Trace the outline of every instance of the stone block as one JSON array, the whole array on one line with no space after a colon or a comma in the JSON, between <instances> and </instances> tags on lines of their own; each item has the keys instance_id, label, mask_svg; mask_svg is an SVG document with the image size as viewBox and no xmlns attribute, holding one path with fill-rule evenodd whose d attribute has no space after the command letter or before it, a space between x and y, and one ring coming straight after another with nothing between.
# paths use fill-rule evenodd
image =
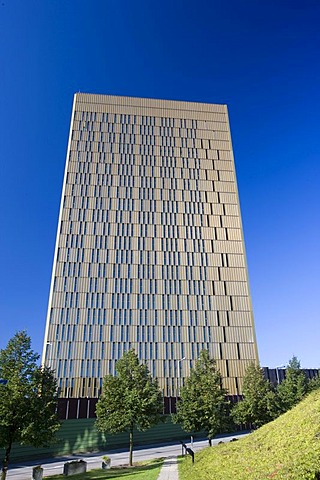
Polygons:
<instances>
[{"instance_id":1,"label":"stone block","mask_svg":"<svg viewBox=\"0 0 320 480\"><path fill-rule=\"evenodd\" d=\"M85 473L87 469L87 463L83 460L77 460L68 462L67 461L64 465L63 475L68 476Z\"/></svg>"},{"instance_id":2,"label":"stone block","mask_svg":"<svg viewBox=\"0 0 320 480\"><path fill-rule=\"evenodd\" d=\"M33 467L32 472L32 480L42 480L43 478L43 468L40 466L35 466L37 467Z\"/></svg>"}]
</instances>

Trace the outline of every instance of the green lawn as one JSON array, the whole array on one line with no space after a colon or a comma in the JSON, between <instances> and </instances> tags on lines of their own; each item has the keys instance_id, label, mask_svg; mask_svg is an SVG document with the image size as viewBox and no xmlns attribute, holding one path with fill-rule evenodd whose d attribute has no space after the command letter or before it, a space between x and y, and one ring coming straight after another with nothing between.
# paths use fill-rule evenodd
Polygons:
<instances>
[{"instance_id":1,"label":"green lawn","mask_svg":"<svg viewBox=\"0 0 320 480\"><path fill-rule=\"evenodd\" d=\"M316 472L320 472L320 391L315 391L297 406L274 421L262 427L248 436L238 441L205 449L195 455L195 462L193 466L189 456L180 459L179 464L180 480L266 480L270 479L279 480L314 480L320 477L316 477Z\"/></svg>"},{"instance_id":2,"label":"green lawn","mask_svg":"<svg viewBox=\"0 0 320 480\"><path fill-rule=\"evenodd\" d=\"M47 480L61 480L69 477L72 480L89 480L104 479L141 480L156 480L158 476L163 463L163 459L155 459L155 460L138 464L132 467L115 467L108 470L103 470L101 469L88 471L86 474L74 475L66 478L64 475L58 475L47 477L43 477Z\"/></svg>"}]
</instances>

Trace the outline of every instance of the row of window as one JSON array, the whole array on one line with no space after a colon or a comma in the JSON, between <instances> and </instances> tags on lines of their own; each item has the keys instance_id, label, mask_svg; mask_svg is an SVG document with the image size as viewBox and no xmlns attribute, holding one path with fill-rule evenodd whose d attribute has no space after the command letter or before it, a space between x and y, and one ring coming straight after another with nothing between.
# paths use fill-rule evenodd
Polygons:
<instances>
[{"instance_id":1,"label":"row of window","mask_svg":"<svg viewBox=\"0 0 320 480\"><path fill-rule=\"evenodd\" d=\"M100 346L99 359L96 358L95 343L84 341L83 345L84 349L80 352L75 351L78 345L74 343L63 343L59 341L55 343L56 347L54 354L59 363L66 362L70 365L76 362L79 366L79 361L73 362L73 359L82 358L80 366L80 371L77 372L80 377L87 376L83 371L84 364L87 360L91 360L88 363L95 372L92 377L100 377L99 373L95 371L94 366L102 361L105 365L107 358L105 351L105 343L101 342ZM148 358L152 363L162 358L164 352L166 360L164 361L163 370L164 376L171 375L171 368L165 365L176 362L176 360L169 360L174 348L174 343L168 342L164 343L161 354L159 354L160 346L159 342L143 342L139 342L138 351L137 353L141 355L141 358ZM233 354L231 358L235 358L240 359L244 358L239 343L233 343ZM117 359L117 355L119 351L119 340L111 344L112 358ZM212 340L202 342L193 343L195 351L201 350L202 345L206 345L208 350ZM223 351L226 344L216 342L219 350L219 359L225 358ZM138 343L125 340L120 340L121 344L126 345L130 348ZM179 346L181 349L181 354L185 355L185 343L181 342ZM71 369L66 376L71 376L74 374ZM67 346L67 351L62 352L62 346L65 351ZM66 353L66 356L60 355Z\"/></svg>"},{"instance_id":2,"label":"row of window","mask_svg":"<svg viewBox=\"0 0 320 480\"><path fill-rule=\"evenodd\" d=\"M199 132L193 131L192 135L188 138L187 135L180 135L180 131L178 129L175 136L162 136L158 135L152 136L142 135L137 132L133 133L110 133L107 131L96 131L88 132L72 130L72 141L79 142L95 142L99 144L108 143L126 145L149 145L167 147L194 148L213 150L217 149L217 141L225 142L224 149L228 150L228 133L220 134L218 140L218 135L214 135L214 133L208 134L204 135ZM103 147L101 151L105 151Z\"/></svg>"},{"instance_id":3,"label":"row of window","mask_svg":"<svg viewBox=\"0 0 320 480\"><path fill-rule=\"evenodd\" d=\"M228 335L229 330L227 327L223 327L217 336L212 334L209 341L209 335L205 333L195 334L198 341L187 341L188 336L193 339L195 333L185 330L181 336L182 341L177 342L171 341L162 342L156 341L139 341L135 335L131 332L127 335L125 330L122 336L123 340L120 341L120 332L117 333L116 341L109 342L108 340L99 342L93 341L82 341L80 338L75 341L65 341L58 339L49 345L50 349L46 350L46 359L75 359L79 364L79 359L83 358L92 360L97 359L105 360L110 359L118 359L115 355L115 349L119 350L119 342L122 346L122 352L132 348L138 353L141 359L162 359L179 358L181 354L192 358L192 349L199 348L205 343L207 345L206 349L211 350L215 359L230 358L236 358L241 359L248 358L252 358L254 343L252 339L251 329L247 328L243 334L232 340L232 335ZM135 339L132 341L126 339L130 337ZM225 342L223 337L228 338Z\"/></svg>"},{"instance_id":4,"label":"row of window","mask_svg":"<svg viewBox=\"0 0 320 480\"><path fill-rule=\"evenodd\" d=\"M114 360L121 358L121 353L127 347L130 349L137 345L135 342L120 342L118 341L111 344L111 357L114 361L108 359L105 352L105 344L103 341L100 346L99 358L95 358L95 344L92 342L83 342L84 350L80 352L75 352L77 345L73 343L63 344L63 347L67 346L67 356L61 356L61 342L56 343L56 350L54 353L58 366L57 376L60 377L59 365L69 364L68 373L64 372L63 376L78 376L83 377L87 376L83 369L86 363L93 371L92 377L100 377L100 372L95 370L95 366L102 363L105 369L107 363L112 362L115 368ZM170 360L175 357L175 343L166 342L162 345L156 342L144 342L138 344L138 354L141 358L147 359L155 375L156 365L160 371L160 367L157 363L162 360L161 370L162 376L173 376L176 374L172 371L177 360ZM242 344L236 343L228 344L232 348L226 348L226 344L220 343L216 343L216 349L219 353L216 359L225 359L224 350L228 350L230 356L229 359L236 359L240 360L246 358L245 351ZM209 350L211 343L204 341L205 342L192 343L191 348L196 354L196 359L203 349ZM182 341L179 345L181 351L181 355L185 355L186 349L186 344ZM175 367L180 369L180 373L182 373L182 365ZM72 366L76 365L76 371L72 371ZM81 360L77 360L80 356Z\"/></svg>"},{"instance_id":5,"label":"row of window","mask_svg":"<svg viewBox=\"0 0 320 480\"><path fill-rule=\"evenodd\" d=\"M119 251L118 256L114 257L117 254L112 254L112 258L108 263L137 263L130 259L134 256L144 254L142 263L149 262L148 257L150 251L154 253L155 251L168 252L188 252L212 254L214 251L214 240L229 240L229 239L241 241L241 233L240 229L229 229L212 227L212 231L211 240L202 240L181 238L181 239L157 237L153 236L147 237L133 236L134 230L130 224L125 224L122 230L121 236L114 236L74 234L60 234L59 245L60 248L81 249L83 248L92 249L92 258L96 259L94 250L102 250ZM212 265L217 266L221 266L219 258L222 254L214 254L219 263L213 262ZM69 258L72 252L69 251ZM151 226L148 230L153 230ZM74 250L71 255L74 255Z\"/></svg>"},{"instance_id":6,"label":"row of window","mask_svg":"<svg viewBox=\"0 0 320 480\"><path fill-rule=\"evenodd\" d=\"M154 309L159 308L160 303L165 302L161 295L190 295L245 296L249 293L245 281L209 281L189 280L167 279L142 279L123 277L98 278L96 277L79 277L55 277L53 285L53 291L63 293L63 292L76 293L75 306L79 307L79 293L82 297L81 302L82 305L84 294L87 295L86 304L90 303L88 299L91 293L95 293L101 295L101 299L97 296L96 302L103 308L104 299L102 294L140 295L144 295L148 296L148 300L141 299L142 305L149 305L145 308L150 308ZM132 300L128 298L127 300L122 300L121 305L124 303L128 309Z\"/></svg>"},{"instance_id":7,"label":"row of window","mask_svg":"<svg viewBox=\"0 0 320 480\"><path fill-rule=\"evenodd\" d=\"M93 173L104 173L110 164L114 169L116 165L124 165L137 166L141 165L159 167L192 168L196 168L221 171L233 171L232 151L225 151L215 150L212 152L213 158L190 158L185 156L151 155L144 155L133 153L112 153L88 151L76 151L71 149L69 153L69 168L83 169L81 171Z\"/></svg>"},{"instance_id":8,"label":"row of window","mask_svg":"<svg viewBox=\"0 0 320 480\"><path fill-rule=\"evenodd\" d=\"M84 139L90 139L99 138L101 133L106 134L119 134L147 136L166 136L164 137L180 136L183 138L196 138L196 132L205 132L209 131L195 128L177 127L169 127L158 125L131 124L108 122L95 122L75 121L73 124L73 134L79 133ZM220 131L217 133L226 135L226 131Z\"/></svg>"},{"instance_id":9,"label":"row of window","mask_svg":"<svg viewBox=\"0 0 320 480\"><path fill-rule=\"evenodd\" d=\"M194 191L236 193L236 188L234 182L194 179L189 178L185 179L175 177L173 172L172 177L154 177L154 180L150 177L111 176L107 178L107 182L102 184L95 182L90 182L90 178L87 178L87 183L82 181L81 176L83 175L89 177L91 174L75 174L74 181L68 182L73 186L87 186L91 187L94 196L101 196L122 198L124 196L116 193L121 192L121 188L125 188L128 193L128 198L139 199L167 200L167 195L163 190L182 190L187 192Z\"/></svg>"},{"instance_id":10,"label":"row of window","mask_svg":"<svg viewBox=\"0 0 320 480\"><path fill-rule=\"evenodd\" d=\"M216 305L214 309L222 308L226 310L248 310L248 304L245 295L214 296L214 302L210 300L211 296L191 295L175 293L156 296L158 294L136 294L114 293L107 294L97 293L86 293L85 296L78 292L64 292L63 299L60 292L54 292L60 295L59 299L54 298L54 304L68 308L83 308L85 304L88 309L88 319L90 316L89 308L116 309L120 316L122 311L127 312L131 315L132 310L138 310L141 318L151 310L157 312L163 309L171 313L177 309L181 311L189 311L189 309L197 309L200 311L210 311L210 304ZM156 303L157 298L162 300Z\"/></svg>"},{"instance_id":11,"label":"row of window","mask_svg":"<svg viewBox=\"0 0 320 480\"><path fill-rule=\"evenodd\" d=\"M167 185L166 179L193 180L204 181L200 184L202 190L212 190L212 186L204 182L226 182L234 182L233 175L227 172L220 172L215 170L199 169L188 169L175 167L155 166L148 166L142 165L136 166L124 164L112 165L105 165L107 172L95 174L95 173L68 172L66 182L67 184L84 185L117 186L147 187L149 188L169 188L170 184Z\"/></svg>"},{"instance_id":12,"label":"row of window","mask_svg":"<svg viewBox=\"0 0 320 480\"><path fill-rule=\"evenodd\" d=\"M238 217L230 216L219 216L211 215L211 212L207 214L197 213L182 213L146 211L122 211L124 210L111 211L105 210L103 214L99 214L103 221L93 219L93 210L84 210L77 209L75 213L70 210L63 212L69 214L69 221L61 221L60 228L60 234L64 233L69 234L76 232L80 235L83 231L86 235L87 226L91 226L92 235L97 235L97 229L103 226L107 231L106 235L113 235L110 230L116 226L126 229L129 233L124 235L135 236L140 236L141 228L150 227L153 231L158 225L159 234L155 233L147 234L149 238L157 237L161 237L160 230L171 225L189 227L216 227L225 228L229 227L239 229L239 224ZM198 209L192 209L193 211L202 209L201 203Z\"/></svg>"},{"instance_id":13,"label":"row of window","mask_svg":"<svg viewBox=\"0 0 320 480\"><path fill-rule=\"evenodd\" d=\"M223 131L229 130L228 122L225 112L220 109L213 111L204 112L195 110L187 111L182 106L182 111L185 112L182 119L178 112L180 111L175 108L169 107L172 111L172 115L162 115L161 109L158 115L141 115L140 110L137 113L134 106L130 107L130 113L120 113L116 111L118 107L111 107L111 110L107 107L108 112L94 111L83 111L83 105L80 105L80 110L76 110L74 116L73 123L82 122L83 128L90 126L94 129L101 123L112 123L132 125L161 126L175 128L183 128L204 129L215 130L217 123ZM152 107L147 107L147 109L152 109Z\"/></svg>"},{"instance_id":14,"label":"row of window","mask_svg":"<svg viewBox=\"0 0 320 480\"><path fill-rule=\"evenodd\" d=\"M58 390L61 398L99 398L103 391L103 378L96 378L88 374L88 377L77 378L71 377L64 377L59 379L58 384ZM173 398L175 399L177 394L178 382L177 378L167 377L159 377L154 372L153 376L158 378L159 386L163 393L165 399L172 402ZM229 360L219 360L219 363L224 363L224 370L223 385L229 394L239 395L240 378L236 377L227 376L229 366ZM72 416L72 418L93 418L94 410L89 410L92 408L89 399L87 406L86 416L79 417L79 409L76 417ZM171 408L169 403L165 408L165 413L172 413L175 411L171 404ZM237 375L241 378L243 374L237 371ZM179 384L179 389L183 380L183 379L182 375ZM69 415L69 405L66 411L66 415ZM246 367L248 364L248 360L244 360ZM250 363L255 357L250 357ZM87 372L91 371L89 365ZM88 385L89 381L93 384ZM73 415L76 414L74 410ZM110 373L112 370L108 370ZM245 370L245 368L240 370ZM78 408L80 408L78 403Z\"/></svg>"},{"instance_id":15,"label":"row of window","mask_svg":"<svg viewBox=\"0 0 320 480\"><path fill-rule=\"evenodd\" d=\"M89 169L87 164L70 162L66 180L66 184L102 185L106 186L110 185L119 186L121 181L119 178L125 176L134 178L132 186L145 186L143 182L147 182L153 188L161 188L160 179L175 178L190 180L224 181L229 182L234 182L234 174L230 171L209 169L205 168L193 168L177 167L170 165L153 166L147 165L114 164L93 164L95 168ZM99 165L103 168L96 169ZM167 183L162 184L167 188ZM154 177L155 181L151 182ZM93 171L98 169L98 172Z\"/></svg>"},{"instance_id":16,"label":"row of window","mask_svg":"<svg viewBox=\"0 0 320 480\"><path fill-rule=\"evenodd\" d=\"M211 144L212 148L209 148L209 142L206 148L199 148L202 146L196 142L192 142L195 147L170 146L124 143L112 143L89 140L88 141L72 140L71 143L71 150L73 151L85 153L86 152L91 152L103 154L133 154L141 156L176 157L195 159L219 159L216 152L225 151L230 154L230 144L227 142L213 140ZM100 155L99 161L101 161L108 156Z\"/></svg>"},{"instance_id":17,"label":"row of window","mask_svg":"<svg viewBox=\"0 0 320 480\"><path fill-rule=\"evenodd\" d=\"M112 277L109 273L111 267L104 262L89 263L65 261L57 263L56 278L68 277L70 282L74 281L71 277L89 277L93 279L97 279L97 285L99 285L99 290L106 291L106 285L102 286L99 279L103 279L103 282L109 282L108 278L121 279L119 278L128 279L128 271L129 265L122 264L116 272L116 276ZM208 275L204 267L200 267L200 272L197 267L177 265L166 265L164 269L160 266L155 266L154 277L160 280L165 279L170 279L177 280L194 278L194 282L201 279L205 282L208 278ZM245 268L245 261L243 255L236 255L221 253L223 254L213 254L213 264L217 267L226 267ZM216 269L214 278L208 281L218 281L218 279L225 276L225 272L221 273L222 272ZM124 242L128 240L124 237L112 237L116 243L123 238ZM145 266L141 265L142 275L146 274ZM133 267L136 276L138 273L137 267ZM141 278L148 278L145 276Z\"/></svg>"},{"instance_id":18,"label":"row of window","mask_svg":"<svg viewBox=\"0 0 320 480\"><path fill-rule=\"evenodd\" d=\"M63 266L57 269L53 285L54 291L70 291L108 293L112 292L119 293L184 294L211 294L220 295L229 294L244 295L234 291L234 286L238 282L240 291L241 283L245 281L245 267L239 268L230 268L218 267L207 269L202 266L194 270L191 266L153 265L137 263L136 266L130 263L125 265L107 265L100 263L95 265L91 264L71 263L64 262ZM68 271L71 275L67 276Z\"/></svg>"},{"instance_id":19,"label":"row of window","mask_svg":"<svg viewBox=\"0 0 320 480\"><path fill-rule=\"evenodd\" d=\"M123 291L122 286L119 282L128 281L133 283L135 292L138 291L137 285L143 281L143 292L147 290L154 294L158 288L160 294L167 290L163 287L169 282L176 282L179 287L176 287L179 291L188 292L188 282L206 282L206 290L217 289L219 284L227 281L227 288L231 288L232 282L246 282L244 257L240 255L234 257L233 262L239 264L234 267L228 267L227 262L227 255L222 254L222 266L211 266L207 268L200 266L193 267L189 265L151 265L146 262L144 263L112 264L84 262L61 262L57 264L55 286L59 281L59 289L61 292L61 278L66 277L68 272L69 282L76 282L70 277L76 277L82 282L88 282L90 277L92 282L99 287L99 291L104 292L109 290L114 291ZM89 285L85 284L85 289L89 288ZM213 287L213 282L217 286Z\"/></svg>"},{"instance_id":20,"label":"row of window","mask_svg":"<svg viewBox=\"0 0 320 480\"><path fill-rule=\"evenodd\" d=\"M63 220L67 220L103 222L109 222L114 223L120 221L124 221L122 217L116 218L121 213L127 219L127 212L137 212L133 220L139 220L139 215L145 215L141 212L152 213L177 213L196 214L216 216L239 216L237 205L210 203L205 202L207 195L200 195L200 192L193 192L200 201L180 201L175 199L173 194L171 199L154 200L123 198L99 198L71 196L65 195L63 199ZM140 223L150 223L150 217L142 218Z\"/></svg>"},{"instance_id":21,"label":"row of window","mask_svg":"<svg viewBox=\"0 0 320 480\"><path fill-rule=\"evenodd\" d=\"M217 307L227 307L226 302L215 302L221 305L215 305L215 310L178 310L133 310L119 309L115 312L110 309L98 308L51 308L50 313L50 325L53 326L65 325L69 333L69 329L73 325L148 325L203 326L209 325L216 326L231 326L242 327L251 325L250 309L247 301L247 308L240 311L217 310ZM67 339L70 339L68 332Z\"/></svg>"},{"instance_id":22,"label":"row of window","mask_svg":"<svg viewBox=\"0 0 320 480\"><path fill-rule=\"evenodd\" d=\"M164 127L151 127L150 131L151 133L147 133L145 128L142 126L125 127L117 124L101 125L99 131L95 131L84 129L79 130L75 128L72 132L71 140L92 141L137 144L145 144L169 146L173 146L194 147L199 145L201 148L211 148L211 146L207 147L208 136L208 132L199 131L188 129L172 129L172 133L169 135L165 133L168 129ZM222 137L228 142L228 133L220 134L220 138ZM210 132L209 136L214 137L214 132ZM200 146L205 145L205 147Z\"/></svg>"},{"instance_id":23,"label":"row of window","mask_svg":"<svg viewBox=\"0 0 320 480\"><path fill-rule=\"evenodd\" d=\"M149 238L143 237L133 237L128 235L120 236L112 236L94 235L90 236L81 234L67 234L60 237L59 245L72 248L82 248L85 246L88 248L108 250L121 252L128 250L145 252L150 251L154 252L157 249L155 244L159 245L159 249L162 251L173 252L184 251L182 252L208 253L212 253L212 248L211 241L200 239L185 239L153 237Z\"/></svg>"},{"instance_id":24,"label":"row of window","mask_svg":"<svg viewBox=\"0 0 320 480\"><path fill-rule=\"evenodd\" d=\"M118 181L118 177L127 176L135 178L173 178L175 177L185 179L201 179L205 180L211 176L213 180L220 180L220 176L225 178L227 174L224 170L220 172L212 169L196 168L190 168L161 165L132 165L123 163L117 164L103 164L103 172L97 173L83 173L83 164L73 162L69 164L69 172L67 175L67 183L84 184L92 185L97 184L106 185L112 182ZM225 181L234 181L234 177L230 178Z\"/></svg>"},{"instance_id":25,"label":"row of window","mask_svg":"<svg viewBox=\"0 0 320 480\"><path fill-rule=\"evenodd\" d=\"M72 325L58 324L56 328L55 343L57 349L55 353L59 358L61 353L61 345L65 349L67 346L67 357L72 358L71 352L76 353L72 350L80 347L73 342L83 342L85 350L85 358L88 358L87 354L89 342L92 342L91 349L97 348L96 342L99 342L99 347L101 351L99 354L102 359L105 358L104 351L105 341L110 342L126 342L147 343L194 342L205 341L218 343L227 341L226 327L208 326L161 326L139 325L134 326L122 325L110 325L108 329L107 335L102 325L96 331L96 326L90 325L82 325L81 332L77 332L77 325ZM93 354L90 358L94 358Z\"/></svg>"},{"instance_id":26,"label":"row of window","mask_svg":"<svg viewBox=\"0 0 320 480\"><path fill-rule=\"evenodd\" d=\"M223 239L216 233L221 233L221 228L216 230L211 227L201 226L201 218L198 214L196 225L182 225L181 222L174 222L175 218L178 218L178 214L168 213L162 215L168 220L168 224L151 224L146 222L141 224L137 223L107 223L80 221L71 222L67 221L62 221L60 225L60 236L72 234L88 236L117 236L143 237L150 239L155 238L155 241L163 237L170 238L177 238L177 236L183 239L193 238L195 239L200 238L213 241ZM238 229L237 219L235 216L236 220L233 225L228 226ZM211 250L216 251L214 242ZM196 215L189 214L191 218L196 217ZM161 250L160 244L156 249ZM238 249L237 247L234 253L237 253ZM229 227L224 224L223 228ZM64 247L66 242L62 242ZM87 257L88 252L84 253ZM230 216L229 222L232 221Z\"/></svg>"},{"instance_id":27,"label":"row of window","mask_svg":"<svg viewBox=\"0 0 320 480\"><path fill-rule=\"evenodd\" d=\"M237 290L244 295L200 295L179 293L177 288L175 289L176 293L165 294L143 293L139 294L135 293L104 293L94 292L90 293L86 292L82 293L76 292L54 292L52 303L53 307L58 308L77 308L117 309L117 315L121 315L123 311L128 312L132 317L132 311L136 310L141 317L163 310L167 312L172 312L176 311L185 312L198 310L206 312L223 310L226 311L244 311L251 310L247 296L247 290L245 286L240 290L242 283L234 289ZM175 282L175 286L180 284L180 282ZM163 281L164 284L170 281ZM88 320L90 316L88 310ZM155 313L155 319L158 313ZM235 281L232 285L236 285Z\"/></svg>"},{"instance_id":28,"label":"row of window","mask_svg":"<svg viewBox=\"0 0 320 480\"><path fill-rule=\"evenodd\" d=\"M54 290L55 294L60 294L60 304L70 307L88 307L127 309L135 308L143 310L157 310L162 308L168 310L185 310L197 308L200 310L210 310L210 298L214 295L219 298L230 297L230 303L233 297L244 297L248 294L245 282L232 282L229 291L229 283L225 282L206 282L209 287L208 292L200 293L191 293L199 290L190 282L186 282L167 280L155 281L149 282L147 286L145 281L141 281L140 283L145 285L145 290L153 290L160 293L135 293L139 288L139 281L134 283L136 287L134 290L132 285L133 281L125 279L107 283L112 284L119 284L119 293L107 291L107 293L103 292L78 292L62 291L58 289ZM88 283L87 279L82 279L81 283L83 287L87 287ZM123 284L128 287L129 293L125 292ZM184 288L180 292L181 284ZM204 284L199 282L202 288ZM133 289L133 294L129 290Z\"/></svg>"},{"instance_id":29,"label":"row of window","mask_svg":"<svg viewBox=\"0 0 320 480\"><path fill-rule=\"evenodd\" d=\"M57 292L85 292L88 294L92 292L101 293L138 293L155 295L160 294L180 294L181 290L183 294L192 295L228 295L227 291L233 289L234 282L218 281L207 281L206 277L204 281L194 280L180 280L174 277L179 271L176 267L170 267L161 269L169 276L173 277L168 279L162 276L158 279L143 277L139 279L135 277L131 278L127 276L116 277L112 276L108 278L101 276L101 280L97 277L88 276L62 277L55 277L54 281L53 290ZM130 273L130 265L128 265L128 270ZM246 282L239 282L240 284Z\"/></svg>"},{"instance_id":30,"label":"row of window","mask_svg":"<svg viewBox=\"0 0 320 480\"><path fill-rule=\"evenodd\" d=\"M106 209L108 202L113 202L117 200L125 199L129 201L141 202L158 201L198 202L214 203L216 207L219 203L226 204L237 204L237 199L233 193L231 197L225 195L231 195L217 192L205 192L194 190L190 191L167 189L150 189L142 188L143 192L139 196L138 189L130 190L129 187L110 187L109 191L105 188L102 190L89 185L84 185L66 184L66 198L79 203L80 202L81 208L88 209L90 205L92 209ZM225 201L219 202L220 198Z\"/></svg>"},{"instance_id":31,"label":"row of window","mask_svg":"<svg viewBox=\"0 0 320 480\"><path fill-rule=\"evenodd\" d=\"M189 213L155 212L141 212L105 210L103 214L94 214L94 210L76 209L66 209L63 215L63 219L60 224L60 235L67 235L71 234L95 236L116 236L145 237L159 239L163 237L173 237L169 234L178 229L185 233L179 238L201 238L215 240L241 240L240 224L239 217L235 216L221 215ZM197 229L201 229L201 235L197 236L193 235ZM92 215L100 216L101 220L95 220ZM212 213L214 214L216 209L212 209ZM161 248L158 243L157 249ZM210 251L214 250L212 245Z\"/></svg>"},{"instance_id":32,"label":"row of window","mask_svg":"<svg viewBox=\"0 0 320 480\"><path fill-rule=\"evenodd\" d=\"M71 371L73 376L69 376L70 368L70 364L68 360L60 360L60 368L57 361L57 368L60 374L65 373L67 376L60 376L58 381L60 397L73 397L77 398L82 397L99 397L102 391L103 377L107 374L115 375L116 371L115 367L117 360L83 360L79 367L77 359L71 363ZM180 362L179 360L154 360L148 359L142 361L146 364L152 376L158 379L160 389L163 391L165 397L177 396L177 390L183 383L184 378L188 377L190 370L194 365L193 361L187 360ZM239 386L249 363L255 359L255 354L252 348L248 355L239 360L236 353L228 359L217 359L217 366L223 377L223 385L230 394L239 394ZM174 361L179 362L179 365L175 365ZM195 349L195 354L198 350L199 349ZM179 355L178 358L184 358Z\"/></svg>"},{"instance_id":33,"label":"row of window","mask_svg":"<svg viewBox=\"0 0 320 480\"><path fill-rule=\"evenodd\" d=\"M204 201L205 203L237 205L238 201L236 193L224 192L221 184L225 183L224 189L227 190L227 182L219 182L216 188L219 188L219 191L200 191L196 189L189 190L167 188L159 189L153 189L142 187L138 188L128 187L111 187L84 185L66 184L66 188L65 192L66 196L77 197L83 198L84 204L89 202L93 198L95 202L104 202L108 199L121 199L148 200L172 200L190 202ZM165 184L172 182L174 184L173 179L167 179ZM192 179L190 182L194 182Z\"/></svg>"},{"instance_id":34,"label":"row of window","mask_svg":"<svg viewBox=\"0 0 320 480\"><path fill-rule=\"evenodd\" d=\"M60 232L59 247L68 248L67 255L73 255L77 252L68 249L84 249L92 251L92 257L97 254L93 253L98 249L101 251L96 255L109 255L102 250L113 249L113 244L121 242L122 247L120 249L124 251L124 255L130 255L131 250L136 257L135 252L153 250L160 252L179 252L186 255L191 252L204 251L196 245L193 247L177 248L171 244L176 240L171 236L166 236L167 232L171 231L172 224L162 225L164 224L132 223L116 223L88 222L66 222L62 221L60 227ZM242 241L241 230L234 225L235 228L228 228L224 226L218 226L214 225L219 219L207 217L208 223L203 221L202 234L206 243L211 243L207 246L206 253L212 253L216 251L215 246L215 241L219 240ZM187 221L184 227L185 234L179 239L183 241L189 240L189 234L194 233L196 226L190 226ZM159 214L161 217L174 218L175 214ZM128 261L123 260L119 262L111 259L111 263L128 263ZM116 236L127 240L121 241L115 241ZM88 251L84 254L88 262ZM146 214L146 216L152 218L153 214ZM140 244L144 244L147 248L141 248ZM238 223L237 217L234 224ZM181 222L178 223L178 229ZM164 262L166 265L166 258Z\"/></svg>"},{"instance_id":35,"label":"row of window","mask_svg":"<svg viewBox=\"0 0 320 480\"><path fill-rule=\"evenodd\" d=\"M114 113L103 113L84 111L76 111L74 113L74 120L87 123L85 125L81 125L88 127L94 122L114 123L123 124L129 124L133 125L138 124L149 126L155 126L157 125L165 127L171 127L190 128L197 129L199 122L194 119L182 119L167 117L146 116Z\"/></svg>"},{"instance_id":36,"label":"row of window","mask_svg":"<svg viewBox=\"0 0 320 480\"><path fill-rule=\"evenodd\" d=\"M189 247L186 251L167 248L173 246L170 241L160 238L149 237L146 235L147 231L143 225L136 228L145 235L132 237L130 236L126 237L123 233L123 229L119 229L119 238L124 238L123 246L128 245L130 249L95 248L86 248L81 246L82 241L89 246L89 242L83 233L79 238L79 244L72 247L66 246L67 235L61 235L57 252L57 261L66 262L71 262L96 264L103 263L109 266L108 270L111 274L110 268L117 269L119 265L125 264L134 269L133 279L137 274L135 265L139 264L146 265L154 269L173 265L195 267L220 267L220 262L216 262L220 255L231 253L228 251L215 253L218 242L215 240L206 240L212 245L208 245L207 252L199 251L192 251ZM147 278L162 278L160 271L157 276L149 272ZM238 242L231 242L233 247L237 243L241 243L241 238L237 238ZM111 243L121 243L112 237ZM191 230L196 227L187 227L186 230ZM227 259L224 263L228 266L227 257L222 257ZM232 253L243 253L236 250ZM117 276L115 269L112 275ZM147 247L146 249L142 248L144 243ZM170 230L168 226L163 230ZM170 240L174 240L174 237L169 237ZM109 227L104 230L109 232ZM101 237L94 237L92 234L92 239ZM138 278L142 278L138 272ZM224 278L224 280L228 280L232 278ZM230 242L225 242L226 246ZM155 248L150 248L153 244ZM130 279L130 271L128 275Z\"/></svg>"}]
</instances>

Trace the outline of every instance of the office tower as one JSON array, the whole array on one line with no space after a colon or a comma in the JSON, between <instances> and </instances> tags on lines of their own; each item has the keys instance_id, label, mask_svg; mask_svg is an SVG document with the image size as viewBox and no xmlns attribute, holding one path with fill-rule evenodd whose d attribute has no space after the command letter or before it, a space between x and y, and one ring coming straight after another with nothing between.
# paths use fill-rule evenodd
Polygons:
<instances>
[{"instance_id":1,"label":"office tower","mask_svg":"<svg viewBox=\"0 0 320 480\"><path fill-rule=\"evenodd\" d=\"M225 105L86 94L78 93L74 99L55 251L43 355L43 362L55 369L62 397L96 397L100 394L103 376L115 373L115 363L128 349L134 349L142 362L146 362L152 375L157 377L165 397L175 397L179 392L179 388L201 350L207 349L216 360L224 379L224 385L232 396L241 392L241 382L248 363L257 359L257 353L236 180L227 110Z\"/></svg>"}]
</instances>

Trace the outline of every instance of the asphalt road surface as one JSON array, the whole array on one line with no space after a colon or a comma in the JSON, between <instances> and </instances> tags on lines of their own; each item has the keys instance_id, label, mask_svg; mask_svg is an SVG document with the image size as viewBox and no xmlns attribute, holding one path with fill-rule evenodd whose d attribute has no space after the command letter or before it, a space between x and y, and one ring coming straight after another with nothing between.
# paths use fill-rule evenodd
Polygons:
<instances>
[{"instance_id":1,"label":"asphalt road surface","mask_svg":"<svg viewBox=\"0 0 320 480\"><path fill-rule=\"evenodd\" d=\"M110 457L112 466L123 465L128 463L128 449L122 449L115 451L101 452L94 454L89 454L75 455L49 459L39 460L11 465L8 472L7 479L18 480L31 480L32 476L32 467L41 464L44 470L44 477L63 473L63 467L65 462L77 459L84 459L87 463L87 470L101 468L102 456L106 454ZM133 461L135 462L157 458L182 455L182 445L178 442L168 444L164 444L153 446L136 447L133 456ZM204 440L191 442L191 437L184 439L185 444L196 452L208 446L208 441ZM240 438L248 433L237 433L230 436L224 436L213 440L212 443L214 445L221 441L227 442L234 438Z\"/></svg>"}]
</instances>

